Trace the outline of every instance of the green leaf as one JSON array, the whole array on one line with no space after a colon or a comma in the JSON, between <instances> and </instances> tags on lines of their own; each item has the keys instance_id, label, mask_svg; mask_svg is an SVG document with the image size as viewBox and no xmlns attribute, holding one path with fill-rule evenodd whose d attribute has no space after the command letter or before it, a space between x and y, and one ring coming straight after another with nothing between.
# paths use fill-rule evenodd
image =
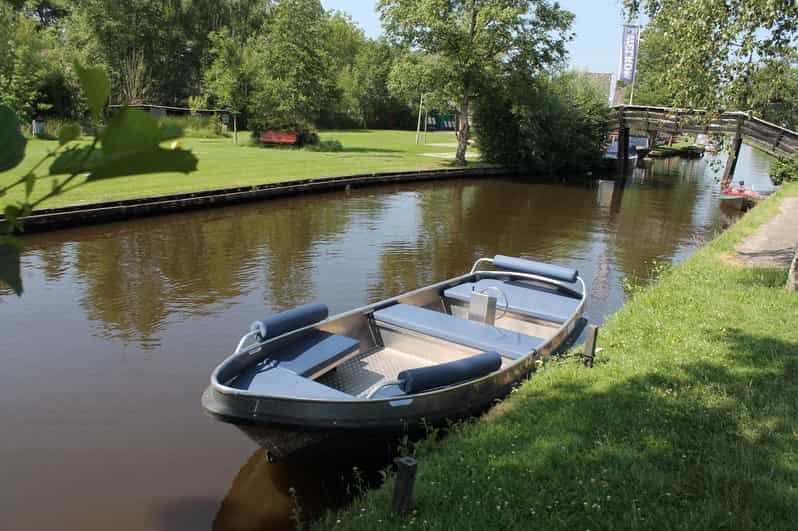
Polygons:
<instances>
[{"instance_id":1,"label":"green leaf","mask_svg":"<svg viewBox=\"0 0 798 531\"><path fill-rule=\"evenodd\" d=\"M174 126L161 126L151 114L137 109L125 109L114 115L109 124L101 134L103 152L109 155L138 150L148 150L156 147L161 142L172 139L179 138L183 132L181 128Z\"/></svg>"},{"instance_id":2,"label":"green leaf","mask_svg":"<svg viewBox=\"0 0 798 531\"><path fill-rule=\"evenodd\" d=\"M99 158L99 154L95 152L89 156L89 152L92 150L91 146L85 146L81 147L73 147L65 150L58 155L51 165L49 171L50 175L70 174L88 172L91 161L95 161Z\"/></svg>"},{"instance_id":3,"label":"green leaf","mask_svg":"<svg viewBox=\"0 0 798 531\"><path fill-rule=\"evenodd\" d=\"M94 180L138 174L173 172L189 173L196 170L197 159L190 151L164 149L159 145L162 141L181 136L182 132L178 129L161 127L150 114L139 110L125 109L115 115L107 126L100 134L101 149L95 149L90 155L91 146L73 147L62 152L52 164L49 171L50 175L81 173L89 173L87 180Z\"/></svg>"},{"instance_id":4,"label":"green leaf","mask_svg":"<svg viewBox=\"0 0 798 531\"><path fill-rule=\"evenodd\" d=\"M93 164L87 181L138 174L173 172L189 173L196 170L197 164L197 159L190 151L164 149L159 147L153 149L118 153L108 156L103 156L97 163Z\"/></svg>"},{"instance_id":5,"label":"green leaf","mask_svg":"<svg viewBox=\"0 0 798 531\"><path fill-rule=\"evenodd\" d=\"M17 166L24 158L25 152L26 140L21 133L19 127L19 123L16 114L8 107L4 105L0 105L0 173L9 170Z\"/></svg>"},{"instance_id":6,"label":"green leaf","mask_svg":"<svg viewBox=\"0 0 798 531\"><path fill-rule=\"evenodd\" d=\"M82 132L80 125L73 123L67 123L61 127L58 133L58 137L59 145L63 145L71 141L79 138Z\"/></svg>"},{"instance_id":7,"label":"green leaf","mask_svg":"<svg viewBox=\"0 0 798 531\"><path fill-rule=\"evenodd\" d=\"M74 67L79 78L82 89L88 100L89 108L96 119L105 106L110 94L110 84L107 76L103 68L99 67L87 67L85 68L76 62Z\"/></svg>"},{"instance_id":8,"label":"green leaf","mask_svg":"<svg viewBox=\"0 0 798 531\"><path fill-rule=\"evenodd\" d=\"M33 190L36 178L33 173L29 172L29 173L25 175L25 181L24 179L25 188L25 192L26 198L30 197Z\"/></svg>"},{"instance_id":9,"label":"green leaf","mask_svg":"<svg viewBox=\"0 0 798 531\"><path fill-rule=\"evenodd\" d=\"M6 284L19 296L23 293L20 263L21 252L23 248L20 240L16 238L6 236L0 238L0 284Z\"/></svg>"},{"instance_id":10,"label":"green leaf","mask_svg":"<svg viewBox=\"0 0 798 531\"><path fill-rule=\"evenodd\" d=\"M172 140L177 139L183 136L183 129L177 125L173 124L165 123L167 124L159 124L160 130L160 141Z\"/></svg>"},{"instance_id":11,"label":"green leaf","mask_svg":"<svg viewBox=\"0 0 798 531\"><path fill-rule=\"evenodd\" d=\"M179 172L188 173L196 170L197 158L188 151L163 149L159 145L162 141L182 136L182 131L177 127L161 127L149 113L133 109L125 109L115 115L100 136L102 147L102 155L92 161L89 166L90 174L87 180L94 180L136 174L171 172Z\"/></svg>"}]
</instances>

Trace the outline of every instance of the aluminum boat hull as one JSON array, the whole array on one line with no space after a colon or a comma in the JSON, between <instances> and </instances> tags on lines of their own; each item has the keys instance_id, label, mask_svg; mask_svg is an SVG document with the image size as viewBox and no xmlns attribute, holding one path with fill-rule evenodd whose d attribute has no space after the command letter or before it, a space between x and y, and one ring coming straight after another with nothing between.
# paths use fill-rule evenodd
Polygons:
<instances>
[{"instance_id":1,"label":"aluminum boat hull","mask_svg":"<svg viewBox=\"0 0 798 531\"><path fill-rule=\"evenodd\" d=\"M272 459L282 460L300 457L321 449L354 449L363 445L375 447L374 441L386 441L394 446L397 437L404 435L414 436L430 428L477 415L487 410L533 372L537 361L569 346L580 333L586 322L582 317L585 300L584 283L575 309L564 322L549 326L552 333L529 355L508 363L499 370L479 378L447 387L405 396L376 399L327 400L248 393L229 387L230 378L246 361L246 354L237 353L225 360L214 372L210 384L201 397L204 410L218 420L234 425L267 451ZM318 324L318 328L357 337L369 348L379 348L383 340L375 339L372 329L374 312L397 303L433 306L446 288L487 278L517 280L520 274L506 271L473 271L468 274L460 276L330 318ZM543 327L533 319L513 324L518 326ZM441 308L453 314L459 310L443 300ZM280 348L280 338L274 341L275 348ZM420 340L409 336L403 340L416 341ZM431 351L438 347L430 342Z\"/></svg>"}]
</instances>

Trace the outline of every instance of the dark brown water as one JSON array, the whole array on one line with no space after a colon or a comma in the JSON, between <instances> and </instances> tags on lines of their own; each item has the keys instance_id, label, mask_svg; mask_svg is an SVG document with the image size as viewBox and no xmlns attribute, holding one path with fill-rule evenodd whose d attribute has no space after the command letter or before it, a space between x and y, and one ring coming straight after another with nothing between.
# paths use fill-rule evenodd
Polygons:
<instances>
[{"instance_id":1,"label":"dark brown water","mask_svg":"<svg viewBox=\"0 0 798 531\"><path fill-rule=\"evenodd\" d=\"M466 271L476 258L501 253L551 261L580 269L590 292L588 318L598 323L622 305L624 276L646 277L653 261L678 262L731 221L719 208L718 187L705 161L670 159L623 181L532 182L525 180L468 180L368 188L28 236L24 265L25 295L21 298L0 291L1 360L0 385L0 530L278 529L290 525L292 486L303 507L317 508L339 503L351 479L352 461L312 465L270 464L242 434L203 415L199 400L213 367L228 354L253 319L312 300L325 301L335 313ZM762 182L768 160L745 148L737 173Z\"/></svg>"}]
</instances>

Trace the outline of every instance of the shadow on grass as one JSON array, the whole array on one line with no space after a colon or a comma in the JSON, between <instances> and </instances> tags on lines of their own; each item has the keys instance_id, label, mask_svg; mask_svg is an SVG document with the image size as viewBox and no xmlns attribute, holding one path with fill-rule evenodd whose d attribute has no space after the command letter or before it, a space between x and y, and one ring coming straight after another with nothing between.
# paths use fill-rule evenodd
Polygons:
<instances>
[{"instance_id":1,"label":"shadow on grass","mask_svg":"<svg viewBox=\"0 0 798 531\"><path fill-rule=\"evenodd\" d=\"M382 148L358 147L345 147L339 152L346 153L403 153L402 150Z\"/></svg>"},{"instance_id":2,"label":"shadow on grass","mask_svg":"<svg viewBox=\"0 0 798 531\"><path fill-rule=\"evenodd\" d=\"M788 273L786 269L770 268L754 268L741 271L736 283L747 286L757 286L767 288L778 288L786 285Z\"/></svg>"},{"instance_id":3,"label":"shadow on grass","mask_svg":"<svg viewBox=\"0 0 798 531\"><path fill-rule=\"evenodd\" d=\"M641 375L617 379L606 373L614 368L595 369L595 376L573 369L574 378L563 377L536 391L534 380L502 416L478 426L465 437L453 437L447 452L435 452L430 475L446 478L445 485L421 484L418 519L434 515L444 527L462 523L465 513L478 526L489 523L494 528L520 527L521 517L534 521L536 528L626 529L637 528L674 529L793 529L798 517L798 468L795 461L798 430L798 343L747 334L737 329L717 337L722 354L714 358L660 366L650 365ZM449 503L454 516L439 512L440 505Z\"/></svg>"}]
</instances>

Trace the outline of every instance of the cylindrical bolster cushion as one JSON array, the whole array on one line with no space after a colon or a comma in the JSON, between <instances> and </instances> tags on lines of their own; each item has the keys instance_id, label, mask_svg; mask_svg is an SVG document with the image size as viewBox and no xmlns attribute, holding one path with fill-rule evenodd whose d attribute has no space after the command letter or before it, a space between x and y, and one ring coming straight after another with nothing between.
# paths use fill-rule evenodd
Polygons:
<instances>
[{"instance_id":1,"label":"cylindrical bolster cushion","mask_svg":"<svg viewBox=\"0 0 798 531\"><path fill-rule=\"evenodd\" d=\"M318 322L327 318L328 314L328 309L326 305L319 303L310 303L290 310L272 315L264 319L253 322L250 328L251 332L256 332L260 335L261 339L269 339L286 333Z\"/></svg>"},{"instance_id":2,"label":"cylindrical bolster cushion","mask_svg":"<svg viewBox=\"0 0 798 531\"><path fill-rule=\"evenodd\" d=\"M494 267L502 269L543 276L568 282L575 282L578 275L578 271L574 269L566 268L559 266L520 258L501 255L496 255L493 260Z\"/></svg>"},{"instance_id":3,"label":"cylindrical bolster cushion","mask_svg":"<svg viewBox=\"0 0 798 531\"><path fill-rule=\"evenodd\" d=\"M400 386L405 393L412 394L477 378L488 374L499 369L502 363L501 356L495 352L487 352L463 359L437 365L401 371L398 375Z\"/></svg>"}]
</instances>

